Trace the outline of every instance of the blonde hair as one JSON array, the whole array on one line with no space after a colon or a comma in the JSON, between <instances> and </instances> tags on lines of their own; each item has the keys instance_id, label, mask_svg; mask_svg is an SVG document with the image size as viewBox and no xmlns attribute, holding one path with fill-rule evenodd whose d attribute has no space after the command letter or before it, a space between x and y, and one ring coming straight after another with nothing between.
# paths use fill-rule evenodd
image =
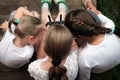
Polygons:
<instances>
[{"instance_id":1,"label":"blonde hair","mask_svg":"<svg viewBox=\"0 0 120 80\"><path fill-rule=\"evenodd\" d=\"M12 19L14 20L10 21L9 26L10 32L11 32L15 34L17 36L21 38L23 38L27 36L28 35L30 35L37 36L39 33L43 28L43 26L41 24L41 20L35 17L31 16L24 16L21 18L20 19L16 24L15 21L17 19ZM14 31L15 32L12 32L11 28L11 24L14 24L16 27Z\"/></svg>"},{"instance_id":2,"label":"blonde hair","mask_svg":"<svg viewBox=\"0 0 120 80\"><path fill-rule=\"evenodd\" d=\"M72 45L73 37L69 30L64 26L61 24L55 24L51 25L48 29L46 36L45 42L45 46L44 48L47 55L52 58L52 62L53 66L49 69L49 74L48 72L49 78L49 80L68 80L67 76L66 75L67 69L62 65L60 65L61 61L67 57L68 56ZM55 75L57 76L54 76Z\"/></svg>"}]
</instances>

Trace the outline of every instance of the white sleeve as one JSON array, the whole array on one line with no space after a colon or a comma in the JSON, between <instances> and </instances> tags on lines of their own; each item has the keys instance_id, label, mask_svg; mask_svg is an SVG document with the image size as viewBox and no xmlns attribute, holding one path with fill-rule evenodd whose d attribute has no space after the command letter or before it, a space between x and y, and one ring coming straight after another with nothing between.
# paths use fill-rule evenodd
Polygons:
<instances>
[{"instance_id":1,"label":"white sleeve","mask_svg":"<svg viewBox=\"0 0 120 80\"><path fill-rule=\"evenodd\" d=\"M90 78L91 73L91 69L79 69L79 74L80 78L79 76L80 80L89 80Z\"/></svg>"},{"instance_id":2,"label":"white sleeve","mask_svg":"<svg viewBox=\"0 0 120 80\"><path fill-rule=\"evenodd\" d=\"M115 29L115 25L113 21L107 17L105 16L101 13L99 14L98 15L99 18L102 22L102 26L105 26L103 27L108 28L112 30L111 33L113 33Z\"/></svg>"}]
</instances>

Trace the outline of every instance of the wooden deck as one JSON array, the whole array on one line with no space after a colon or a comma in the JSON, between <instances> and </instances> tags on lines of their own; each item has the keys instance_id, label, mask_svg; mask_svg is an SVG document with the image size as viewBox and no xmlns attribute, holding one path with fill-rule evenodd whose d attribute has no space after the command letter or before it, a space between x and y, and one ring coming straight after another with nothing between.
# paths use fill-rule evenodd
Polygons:
<instances>
[{"instance_id":1,"label":"wooden deck","mask_svg":"<svg viewBox=\"0 0 120 80\"><path fill-rule=\"evenodd\" d=\"M14 69L7 67L1 63L0 64L0 80L35 80L31 77L30 77L29 73L27 71L27 65L24 66L18 69Z\"/></svg>"},{"instance_id":2,"label":"wooden deck","mask_svg":"<svg viewBox=\"0 0 120 80\"><path fill-rule=\"evenodd\" d=\"M40 0L0 0L0 23L4 21L4 20L8 20L10 12L16 9L20 6L27 6L29 10L34 10L39 12L40 14ZM18 69L12 69L5 66L1 63L0 64L0 80L34 80L34 79L30 77L29 73L27 71L27 65L24 66ZM69 10L71 10L81 8L83 9L84 8L81 2L81 0L66 0ZM55 5L52 9L52 14L55 15L57 14L57 12L55 8ZM3 33L0 29L0 38L1 40L1 36L3 35ZM96 2L96 0L92 0L94 1L95 4Z\"/></svg>"}]
</instances>

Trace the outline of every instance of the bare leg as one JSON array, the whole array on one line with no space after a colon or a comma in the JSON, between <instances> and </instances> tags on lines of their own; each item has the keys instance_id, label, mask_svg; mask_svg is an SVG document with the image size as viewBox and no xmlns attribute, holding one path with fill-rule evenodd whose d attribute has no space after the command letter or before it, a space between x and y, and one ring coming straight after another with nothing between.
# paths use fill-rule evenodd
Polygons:
<instances>
[{"instance_id":1,"label":"bare leg","mask_svg":"<svg viewBox=\"0 0 120 80\"><path fill-rule=\"evenodd\" d=\"M50 11L48 9L44 8L43 10L42 8L41 15L42 23L45 24L48 22L49 22L49 21L48 14L53 22L53 19L52 19Z\"/></svg>"},{"instance_id":2,"label":"bare leg","mask_svg":"<svg viewBox=\"0 0 120 80\"><path fill-rule=\"evenodd\" d=\"M42 23L45 24L48 22L49 22L49 20L48 16L50 16L50 17L53 22L52 16L51 18L51 14L49 10L49 5L51 5L46 2L42 4L41 11L41 15ZM51 0L48 1L51 2ZM43 0L43 2L44 2L44 1Z\"/></svg>"},{"instance_id":3,"label":"bare leg","mask_svg":"<svg viewBox=\"0 0 120 80\"><path fill-rule=\"evenodd\" d=\"M55 20L56 21L60 21L60 15L62 15L62 20L63 22L67 13L67 8L65 4L63 3L58 3L60 4L56 6L58 6L59 10L58 14ZM58 2L58 0L54 0L54 1L57 5ZM64 0L62 1L66 2Z\"/></svg>"},{"instance_id":4,"label":"bare leg","mask_svg":"<svg viewBox=\"0 0 120 80\"><path fill-rule=\"evenodd\" d=\"M65 17L67 13L66 14L66 9L62 8L61 8L58 13L57 17L56 17L55 21L60 21L60 15L62 15L62 21L64 21Z\"/></svg>"}]
</instances>

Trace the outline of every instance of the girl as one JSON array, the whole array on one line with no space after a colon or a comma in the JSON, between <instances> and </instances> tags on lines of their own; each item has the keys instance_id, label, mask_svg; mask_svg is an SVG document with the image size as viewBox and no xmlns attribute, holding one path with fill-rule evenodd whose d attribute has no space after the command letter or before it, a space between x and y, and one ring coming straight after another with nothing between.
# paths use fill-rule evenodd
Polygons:
<instances>
[{"instance_id":1,"label":"girl","mask_svg":"<svg viewBox=\"0 0 120 80\"><path fill-rule=\"evenodd\" d=\"M102 26L100 23L96 22L96 19L86 10L80 10L82 9L72 11L66 15L65 24L69 29L77 38L78 39L82 41L81 43L80 49L78 55L79 59L78 57L79 66L80 80L89 80L90 78L91 72L94 73L102 73L106 71L111 69L120 63L120 38L112 32L114 32L114 30L115 26L113 22L113 21L106 17L102 14L96 9L92 7L93 8L86 7L95 12L96 12L102 23ZM105 79L103 80L108 80L109 79ZM88 2L91 0L87 0ZM102 80L104 79L100 79Z\"/></svg>"},{"instance_id":2,"label":"girl","mask_svg":"<svg viewBox=\"0 0 120 80\"><path fill-rule=\"evenodd\" d=\"M78 70L77 57L77 49L74 51L70 51L71 49L73 39L72 35L68 29L64 26L60 24L52 24L54 25L50 25L46 34L45 40L45 44L44 49L47 55L45 58L41 59L39 59L33 62L29 65L28 70L31 76L36 80L74 80L76 78Z\"/></svg>"},{"instance_id":3,"label":"girl","mask_svg":"<svg viewBox=\"0 0 120 80\"><path fill-rule=\"evenodd\" d=\"M28 63L31 58L33 54L34 50L32 45L36 43L38 36L38 35L43 28L42 27L40 19L36 18L37 17L28 16L24 16L20 18L16 19L18 18L14 16L15 18L11 21L9 23L9 27L6 31L3 38L2 39L0 43L0 61L5 65L12 68L16 68L20 67L25 64Z\"/></svg>"},{"instance_id":4,"label":"girl","mask_svg":"<svg viewBox=\"0 0 120 80\"><path fill-rule=\"evenodd\" d=\"M52 4L52 0L41 0L41 17L44 25L45 24L47 27L52 24L57 23L63 24L65 17L68 11L68 8L67 8L65 0L54 0L55 3L59 9L58 15L57 16L55 20L55 22L52 18L52 14L51 16L50 9ZM37 55L37 59L42 58L44 58L46 56L46 52L45 54L43 47L44 49L44 41L43 43L44 39L44 35L46 31L44 31L42 35L43 35L42 40L41 38L35 46L36 51L38 54ZM74 44L74 49L77 48L76 42L75 44L74 42L76 41L73 42Z\"/></svg>"}]
</instances>

